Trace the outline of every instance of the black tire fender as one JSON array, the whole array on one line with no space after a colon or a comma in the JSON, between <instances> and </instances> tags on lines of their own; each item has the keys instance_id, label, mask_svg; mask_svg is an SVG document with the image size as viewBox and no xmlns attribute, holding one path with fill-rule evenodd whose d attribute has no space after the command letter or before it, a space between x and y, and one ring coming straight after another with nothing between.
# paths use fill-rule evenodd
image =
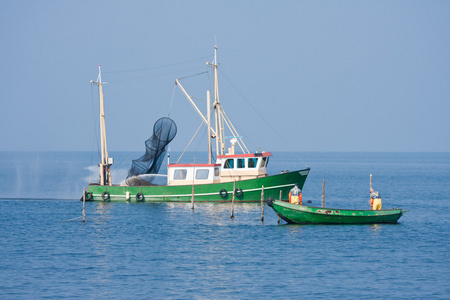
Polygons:
<instances>
[{"instance_id":1,"label":"black tire fender","mask_svg":"<svg viewBox=\"0 0 450 300\"><path fill-rule=\"evenodd\" d=\"M235 188L235 194L238 198L239 197L243 195L243 190L241 188L237 188L236 190Z\"/></svg>"},{"instance_id":2,"label":"black tire fender","mask_svg":"<svg viewBox=\"0 0 450 300\"><path fill-rule=\"evenodd\" d=\"M222 198L226 198L228 195L228 193L226 189L221 189L219 193Z\"/></svg>"},{"instance_id":3,"label":"black tire fender","mask_svg":"<svg viewBox=\"0 0 450 300\"><path fill-rule=\"evenodd\" d=\"M85 201L93 201L93 194L90 192L86 192L85 195Z\"/></svg>"},{"instance_id":4,"label":"black tire fender","mask_svg":"<svg viewBox=\"0 0 450 300\"><path fill-rule=\"evenodd\" d=\"M104 191L101 195L101 198L105 201L111 200L110 199L110 193L108 191Z\"/></svg>"},{"instance_id":5,"label":"black tire fender","mask_svg":"<svg viewBox=\"0 0 450 300\"><path fill-rule=\"evenodd\" d=\"M139 203L140 202L144 201L145 197L144 196L140 191L137 195L136 193L136 199Z\"/></svg>"}]
</instances>

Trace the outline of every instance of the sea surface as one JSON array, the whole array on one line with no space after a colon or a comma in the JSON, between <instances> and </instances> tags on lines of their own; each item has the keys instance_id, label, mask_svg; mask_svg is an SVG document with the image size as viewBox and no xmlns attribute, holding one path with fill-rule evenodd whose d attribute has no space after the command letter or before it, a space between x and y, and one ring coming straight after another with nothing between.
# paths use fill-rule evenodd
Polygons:
<instances>
[{"instance_id":1,"label":"sea surface","mask_svg":"<svg viewBox=\"0 0 450 300\"><path fill-rule=\"evenodd\" d=\"M322 182L326 183L326 206L333 208L369 209L369 177L373 173L373 187L381 194L384 208L400 207L408 212L395 224L365 225L296 225L278 224L278 218L270 207L264 206L264 222L261 222L261 204L236 204L234 210L235 218L231 220L231 204L196 204L193 211L190 204L160 203L86 203L86 222L82 223L82 190L92 181L97 181L98 155L87 152L0 152L0 299L276 299L450 299L450 153L323 153L319 152L275 153L268 166L271 174L310 167L311 171L303 190L303 202L310 201L312 206L321 206ZM112 153L115 159L113 174L116 183L125 178L131 160L139 157L140 153ZM201 155L190 152L191 157Z\"/></svg>"}]
</instances>

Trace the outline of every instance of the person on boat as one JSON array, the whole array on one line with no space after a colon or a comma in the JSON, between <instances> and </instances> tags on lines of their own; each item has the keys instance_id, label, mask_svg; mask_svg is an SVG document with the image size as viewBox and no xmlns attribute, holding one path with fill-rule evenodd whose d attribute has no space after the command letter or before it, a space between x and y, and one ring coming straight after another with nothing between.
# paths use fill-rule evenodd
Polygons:
<instances>
[{"instance_id":1,"label":"person on boat","mask_svg":"<svg viewBox=\"0 0 450 300\"><path fill-rule=\"evenodd\" d=\"M289 195L289 203L302 205L302 198L301 189L299 189L298 184L297 182L294 187L290 190Z\"/></svg>"},{"instance_id":2,"label":"person on boat","mask_svg":"<svg viewBox=\"0 0 450 300\"><path fill-rule=\"evenodd\" d=\"M380 196L378 192L371 189L370 191L370 195L371 201L370 199L371 210L381 210L382 208L382 201Z\"/></svg>"}]
</instances>

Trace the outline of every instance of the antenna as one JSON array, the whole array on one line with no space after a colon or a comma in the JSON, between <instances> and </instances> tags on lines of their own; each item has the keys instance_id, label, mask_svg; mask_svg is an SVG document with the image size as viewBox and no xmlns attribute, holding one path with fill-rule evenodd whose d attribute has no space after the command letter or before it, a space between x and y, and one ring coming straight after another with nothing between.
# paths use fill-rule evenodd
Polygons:
<instances>
[{"instance_id":1,"label":"antenna","mask_svg":"<svg viewBox=\"0 0 450 300\"><path fill-rule=\"evenodd\" d=\"M215 43L214 50L215 48L214 59L214 65L217 65L217 48L218 50L217 41L217 36L215 36Z\"/></svg>"},{"instance_id":2,"label":"antenna","mask_svg":"<svg viewBox=\"0 0 450 300\"><path fill-rule=\"evenodd\" d=\"M98 65L99 71L99 72L97 80L98 83L102 83L101 78L101 65L100 64Z\"/></svg>"}]
</instances>

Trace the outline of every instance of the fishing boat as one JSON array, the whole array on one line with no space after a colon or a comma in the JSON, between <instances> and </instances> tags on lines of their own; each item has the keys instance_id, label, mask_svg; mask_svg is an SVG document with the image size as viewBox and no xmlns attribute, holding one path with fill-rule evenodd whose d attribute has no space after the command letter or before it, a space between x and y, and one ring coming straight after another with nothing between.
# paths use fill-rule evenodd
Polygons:
<instances>
[{"instance_id":1,"label":"fishing boat","mask_svg":"<svg viewBox=\"0 0 450 300\"><path fill-rule=\"evenodd\" d=\"M277 214L283 220L290 224L369 224L392 223L397 223L398 219L406 212L399 208L380 210L349 210L313 207L288 203L283 201L275 200L272 198L268 198L267 203Z\"/></svg>"},{"instance_id":2,"label":"fishing boat","mask_svg":"<svg viewBox=\"0 0 450 300\"><path fill-rule=\"evenodd\" d=\"M101 161L99 165L99 183L90 183L82 198L88 201L173 202L229 202L233 200L237 202L260 202L263 193L265 199L272 197L283 199L288 199L290 189L297 183L302 189L311 168L300 169L269 176L267 167L272 153L260 150L255 152L250 152L225 112L219 100L219 95L217 71L218 67L217 58L217 46L215 46L214 61L208 64L214 75L214 94L212 107L209 90L205 93L207 97L206 114L202 113L182 85L179 78L175 82L207 127L208 143L207 147L208 163L170 163L168 157L167 174L167 183L157 185L147 177L156 174L165 156L167 144L176 136L176 125L172 120L166 117L159 119L155 124L152 137L146 141L147 151L140 159L134 160L127 179L119 184L112 184L111 175L111 166L114 160L108 156L106 141L104 105L100 65L98 80L90 82L99 86L100 111ZM213 138L215 141L216 158L213 162ZM212 125L211 111L215 117Z\"/></svg>"}]
</instances>

